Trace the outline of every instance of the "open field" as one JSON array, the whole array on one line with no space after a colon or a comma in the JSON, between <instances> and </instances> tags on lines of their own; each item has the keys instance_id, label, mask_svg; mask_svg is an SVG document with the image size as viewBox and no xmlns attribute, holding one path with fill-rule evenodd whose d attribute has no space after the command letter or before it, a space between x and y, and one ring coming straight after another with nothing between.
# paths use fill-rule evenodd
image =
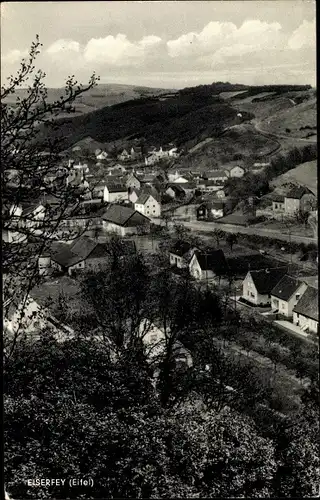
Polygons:
<instances>
[{"instance_id":1,"label":"open field","mask_svg":"<svg viewBox=\"0 0 320 500\"><path fill-rule=\"evenodd\" d=\"M159 95L166 92L170 92L170 90L157 88L143 87L131 85L113 84L98 84L95 88L91 89L76 99L75 106L75 112L72 116L85 114L104 107L109 106L145 96ZM60 99L60 96L64 95L64 88L48 88L48 101L49 103ZM13 106L16 104L16 97L25 98L27 95L27 89L17 89L16 94L8 96L5 100L5 102ZM66 115L59 115L70 117L70 114Z\"/></svg>"},{"instance_id":2,"label":"open field","mask_svg":"<svg viewBox=\"0 0 320 500\"><path fill-rule=\"evenodd\" d=\"M243 91L239 91L221 92L219 95L224 99L229 99L234 98L234 97L244 93L248 91L244 90L241 90Z\"/></svg>"},{"instance_id":3,"label":"open field","mask_svg":"<svg viewBox=\"0 0 320 500\"><path fill-rule=\"evenodd\" d=\"M317 160L314 161L303 163L283 174L271 181L271 186L277 188L275 187L280 187L284 184L291 182L306 186L312 191L316 193L317 191L318 174L317 173Z\"/></svg>"},{"instance_id":4,"label":"open field","mask_svg":"<svg viewBox=\"0 0 320 500\"><path fill-rule=\"evenodd\" d=\"M222 163L231 161L240 155L243 159L248 158L253 155L264 157L276 149L278 145L275 140L264 136L249 126L241 125L241 126L227 130L223 135L206 140L190 150L187 157L182 157L176 161L177 166L187 166L193 170L198 170L220 166Z\"/></svg>"},{"instance_id":5,"label":"open field","mask_svg":"<svg viewBox=\"0 0 320 500\"><path fill-rule=\"evenodd\" d=\"M287 224L281 221L275 220L268 220L270 221L265 221L250 225L253 228L267 228L276 231L288 232L288 228ZM292 234L309 237L313 237L313 231L311 227L296 223L291 225L290 226L291 235Z\"/></svg>"},{"instance_id":6,"label":"open field","mask_svg":"<svg viewBox=\"0 0 320 500\"><path fill-rule=\"evenodd\" d=\"M317 115L316 100L312 98L312 100L296 105L291 106L291 108L285 109L272 116L268 119L264 121L263 126L266 130L276 134L283 134L285 133L293 137L302 138L307 138L312 132L315 136L317 132ZM304 128L309 127L311 128Z\"/></svg>"},{"instance_id":7,"label":"open field","mask_svg":"<svg viewBox=\"0 0 320 500\"><path fill-rule=\"evenodd\" d=\"M253 102L253 100L262 98L267 97L271 97L276 94L274 93L276 92L263 92L258 94L246 97L242 99L241 98L241 103L249 103ZM237 97L235 96L230 96L233 97Z\"/></svg>"}]
</instances>

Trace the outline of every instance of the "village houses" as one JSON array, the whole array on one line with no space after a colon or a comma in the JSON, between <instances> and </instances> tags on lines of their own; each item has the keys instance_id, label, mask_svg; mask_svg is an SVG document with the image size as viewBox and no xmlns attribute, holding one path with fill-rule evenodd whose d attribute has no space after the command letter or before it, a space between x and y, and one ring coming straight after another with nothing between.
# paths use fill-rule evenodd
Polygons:
<instances>
[{"instance_id":1,"label":"village houses","mask_svg":"<svg viewBox=\"0 0 320 500\"><path fill-rule=\"evenodd\" d=\"M223 165L223 170L225 170L229 177L232 178L242 178L245 173L245 168L239 165Z\"/></svg>"},{"instance_id":2,"label":"village houses","mask_svg":"<svg viewBox=\"0 0 320 500\"><path fill-rule=\"evenodd\" d=\"M105 202L113 203L119 201L128 199L128 189L125 184L115 184L107 182L105 186L103 200Z\"/></svg>"},{"instance_id":3,"label":"village houses","mask_svg":"<svg viewBox=\"0 0 320 500\"><path fill-rule=\"evenodd\" d=\"M197 220L210 220L220 218L224 216L225 214L225 206L223 202L219 200L214 200L214 201L202 203L197 209Z\"/></svg>"},{"instance_id":4,"label":"village houses","mask_svg":"<svg viewBox=\"0 0 320 500\"><path fill-rule=\"evenodd\" d=\"M169 253L169 260L171 266L175 266L181 269L188 268L191 260L194 254L198 249L189 243L182 241L178 241L175 245L170 248Z\"/></svg>"},{"instance_id":5,"label":"village houses","mask_svg":"<svg viewBox=\"0 0 320 500\"><path fill-rule=\"evenodd\" d=\"M53 244L51 252L42 255L38 260L39 275L47 274L54 270L67 273L68 275L72 276L74 272L81 270L96 270L103 269L110 260L111 256L108 244L104 243L100 243L93 239L87 236L82 236L69 243L63 243ZM136 253L135 243L130 240L122 240L117 243L117 255L119 258Z\"/></svg>"},{"instance_id":6,"label":"village houses","mask_svg":"<svg viewBox=\"0 0 320 500\"><path fill-rule=\"evenodd\" d=\"M205 180L213 181L217 183L219 182L222 183L226 182L229 176L229 175L226 171L222 170L208 170L210 171L206 171L202 172L202 178Z\"/></svg>"},{"instance_id":7,"label":"village houses","mask_svg":"<svg viewBox=\"0 0 320 500\"><path fill-rule=\"evenodd\" d=\"M285 275L280 280L271 291L271 307L273 311L288 318L292 318L293 314L293 310L296 305L307 288L307 284L300 280L291 276Z\"/></svg>"},{"instance_id":8,"label":"village houses","mask_svg":"<svg viewBox=\"0 0 320 500\"><path fill-rule=\"evenodd\" d=\"M189 271L191 275L197 280L213 280L220 279L226 273L227 269L227 263L223 251L220 249L207 252L195 251L191 260L189 264Z\"/></svg>"},{"instance_id":9,"label":"village houses","mask_svg":"<svg viewBox=\"0 0 320 500\"><path fill-rule=\"evenodd\" d=\"M135 210L136 210L144 215L151 217L160 217L161 213L161 205L160 203L155 197L148 193L142 193L139 197L134 204L134 206Z\"/></svg>"},{"instance_id":10,"label":"village houses","mask_svg":"<svg viewBox=\"0 0 320 500\"><path fill-rule=\"evenodd\" d=\"M243 281L243 290L242 297L247 301L257 306L265 306L271 304L271 292L276 285L287 272L287 266L281 267L248 271L247 275Z\"/></svg>"},{"instance_id":11,"label":"village houses","mask_svg":"<svg viewBox=\"0 0 320 500\"><path fill-rule=\"evenodd\" d=\"M149 232L150 228L150 219L141 213L128 207L125 207L121 205L110 204L102 215L102 229L108 232L113 232L121 236Z\"/></svg>"},{"instance_id":12,"label":"village houses","mask_svg":"<svg viewBox=\"0 0 320 500\"><path fill-rule=\"evenodd\" d=\"M293 323L298 326L304 331L307 331L313 333L319 333L319 312L318 289L311 286L308 286L306 291L305 291L300 299L293 309Z\"/></svg>"}]
</instances>

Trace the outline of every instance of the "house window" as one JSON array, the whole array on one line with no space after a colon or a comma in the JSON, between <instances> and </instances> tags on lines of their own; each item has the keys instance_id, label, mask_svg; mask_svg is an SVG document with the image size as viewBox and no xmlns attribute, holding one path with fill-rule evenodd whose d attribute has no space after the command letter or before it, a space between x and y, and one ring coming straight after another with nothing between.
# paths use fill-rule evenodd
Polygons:
<instances>
[{"instance_id":1,"label":"house window","mask_svg":"<svg viewBox=\"0 0 320 500\"><path fill-rule=\"evenodd\" d=\"M248 288L251 288L251 282L249 280L248 284Z\"/></svg>"},{"instance_id":2,"label":"house window","mask_svg":"<svg viewBox=\"0 0 320 500\"><path fill-rule=\"evenodd\" d=\"M300 296L299 292L298 294L296 294L295 298L296 296L296 300L299 300Z\"/></svg>"},{"instance_id":3,"label":"house window","mask_svg":"<svg viewBox=\"0 0 320 500\"><path fill-rule=\"evenodd\" d=\"M250 292L248 290L247 294L250 298Z\"/></svg>"},{"instance_id":4,"label":"house window","mask_svg":"<svg viewBox=\"0 0 320 500\"><path fill-rule=\"evenodd\" d=\"M285 304L283 303L281 303L281 309L285 309Z\"/></svg>"},{"instance_id":5,"label":"house window","mask_svg":"<svg viewBox=\"0 0 320 500\"><path fill-rule=\"evenodd\" d=\"M275 206L276 210L278 207L278 205L276 203Z\"/></svg>"},{"instance_id":6,"label":"house window","mask_svg":"<svg viewBox=\"0 0 320 500\"><path fill-rule=\"evenodd\" d=\"M251 297L255 298L253 297L255 297L254 293L250 292Z\"/></svg>"}]
</instances>

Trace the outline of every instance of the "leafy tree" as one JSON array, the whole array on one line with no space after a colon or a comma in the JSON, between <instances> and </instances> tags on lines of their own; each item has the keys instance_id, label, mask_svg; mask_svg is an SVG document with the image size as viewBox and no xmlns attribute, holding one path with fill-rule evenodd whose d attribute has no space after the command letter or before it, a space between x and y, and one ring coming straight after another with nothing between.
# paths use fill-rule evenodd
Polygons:
<instances>
[{"instance_id":1,"label":"leafy tree","mask_svg":"<svg viewBox=\"0 0 320 500\"><path fill-rule=\"evenodd\" d=\"M65 148L62 136L52 140L47 132L59 128L56 121L58 116L72 111L75 100L85 92L95 86L98 79L93 75L85 88L71 76L66 81L64 93L57 101L49 102L47 89L44 82L46 74L40 70L36 71L34 64L41 48L38 36L31 46L27 59L23 59L17 74L8 78L1 88L1 167L2 195L2 220L3 248L2 261L3 267L9 278L5 281L3 293L6 300L5 316L9 307L17 307L20 302L26 301L29 293L39 278L38 269L38 257L44 253L57 233L66 214L72 214L79 205L82 193L82 186L74 188L66 183L69 172L67 167L60 164L64 161L61 153ZM6 357L11 355L22 329L17 327L16 333L6 347ZM16 91L28 85L24 97L20 98ZM47 204L48 195L56 199L54 204ZM53 174L54 182L47 180ZM11 105L12 98L15 98L15 103ZM38 212L33 211L38 206Z\"/></svg>"},{"instance_id":2,"label":"leafy tree","mask_svg":"<svg viewBox=\"0 0 320 500\"><path fill-rule=\"evenodd\" d=\"M233 248L233 245L237 243L238 239L236 234L232 233L229 233L226 237L226 241L230 247L231 252Z\"/></svg>"},{"instance_id":3,"label":"leafy tree","mask_svg":"<svg viewBox=\"0 0 320 500\"><path fill-rule=\"evenodd\" d=\"M223 231L219 230L220 229L215 228L212 233L213 235L216 240L217 245L218 247L220 246L220 242L224 235Z\"/></svg>"},{"instance_id":4,"label":"leafy tree","mask_svg":"<svg viewBox=\"0 0 320 500\"><path fill-rule=\"evenodd\" d=\"M125 349L138 347L141 340L148 331L153 317L153 311L150 302L150 278L147 266L140 255L126 256L126 260L120 258L117 248L119 242L115 240L111 246L112 260L107 268L98 272L89 272L81 282L81 289L83 308L91 319L90 330L84 333L94 336L98 335L117 355ZM141 331L142 324L144 325Z\"/></svg>"},{"instance_id":5,"label":"leafy tree","mask_svg":"<svg viewBox=\"0 0 320 500\"><path fill-rule=\"evenodd\" d=\"M319 396L314 399L309 397L310 393L307 389L306 397L303 398L303 406L298 415L292 417L279 428L275 441L276 446L277 470L273 480L274 486L275 496L295 498L314 497L318 496L319 492L320 474L320 461L318 441L314 437L319 435L319 421L318 414Z\"/></svg>"}]
</instances>

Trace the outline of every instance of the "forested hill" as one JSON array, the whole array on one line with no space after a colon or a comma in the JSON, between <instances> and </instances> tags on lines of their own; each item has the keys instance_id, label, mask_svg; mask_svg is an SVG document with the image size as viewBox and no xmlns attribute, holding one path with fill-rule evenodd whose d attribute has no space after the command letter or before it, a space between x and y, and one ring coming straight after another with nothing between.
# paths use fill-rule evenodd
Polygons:
<instances>
[{"instance_id":1,"label":"forested hill","mask_svg":"<svg viewBox=\"0 0 320 500\"><path fill-rule=\"evenodd\" d=\"M279 93L291 90L301 90L309 88L308 86L275 86L251 87L219 82L211 85L203 85L170 92L158 96L144 97L120 103L110 107L105 107L84 115L60 119L58 130L50 131L50 135L57 134L65 139L65 148L89 136L100 142L107 143L121 139L144 139L148 145L158 145L173 142L179 147L189 146L192 142L197 143L207 138L219 135L225 128L239 123L239 108L235 108L231 100L226 101L221 93L237 92L255 94L270 91ZM253 114L242 112L242 121L253 118Z\"/></svg>"}]
</instances>

